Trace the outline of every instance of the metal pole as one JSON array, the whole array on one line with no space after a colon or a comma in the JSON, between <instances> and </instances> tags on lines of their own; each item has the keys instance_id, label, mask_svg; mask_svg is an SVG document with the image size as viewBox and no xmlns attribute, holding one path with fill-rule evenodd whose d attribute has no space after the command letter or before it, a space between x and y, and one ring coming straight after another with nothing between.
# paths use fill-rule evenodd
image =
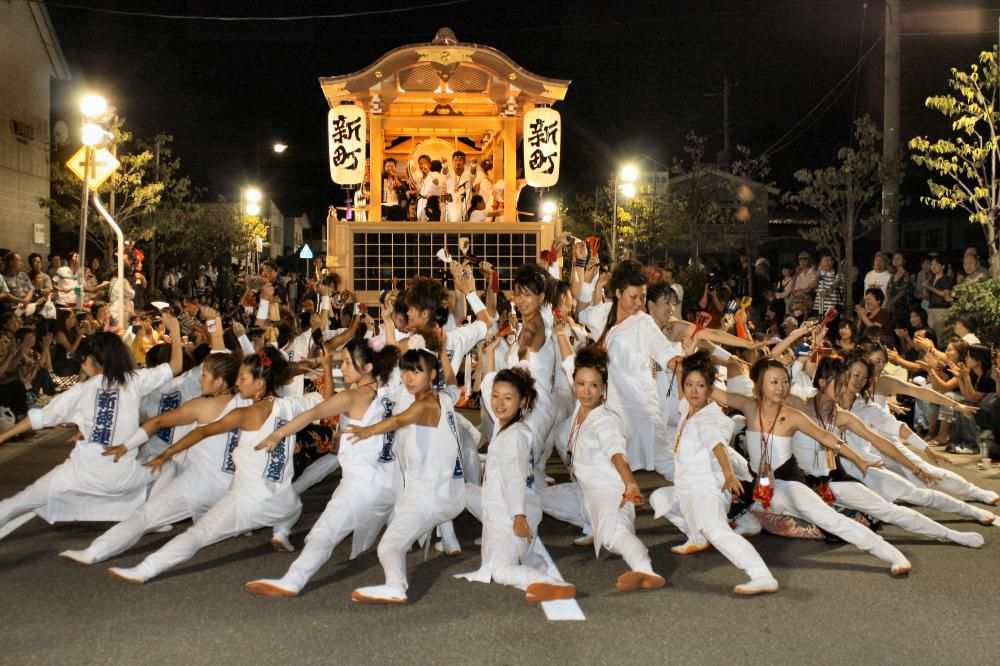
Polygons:
<instances>
[{"instance_id":1,"label":"metal pole","mask_svg":"<svg viewBox=\"0 0 1000 666\"><path fill-rule=\"evenodd\" d=\"M88 181L91 173L94 149L88 145L85 149L84 168L84 174L81 197L80 232L78 259L77 284L75 288L77 313L83 313L83 296L84 274L86 262L86 242L89 206L88 205L89 185Z\"/></svg>"},{"instance_id":2,"label":"metal pole","mask_svg":"<svg viewBox=\"0 0 1000 666\"><path fill-rule=\"evenodd\" d=\"M616 264L617 258L617 204L618 182L618 174L616 170L613 176L613 188L614 192L613 197L613 207L611 219L612 224L611 263L613 267Z\"/></svg>"},{"instance_id":3,"label":"metal pole","mask_svg":"<svg viewBox=\"0 0 1000 666\"><path fill-rule=\"evenodd\" d=\"M885 9L884 86L883 151L883 166L886 172L883 178L882 204L881 251L886 252L893 252L898 249L899 181L899 163L900 85L900 42L899 29L900 7L899 0L886 0Z\"/></svg>"},{"instance_id":4,"label":"metal pole","mask_svg":"<svg viewBox=\"0 0 1000 666\"><path fill-rule=\"evenodd\" d=\"M115 291L117 306L117 315L116 319L119 326L123 327L128 324L124 320L125 307L124 306L124 240L123 233L120 227L101 203L98 193L95 190L92 195L95 208L111 227L117 238L117 280L115 286Z\"/></svg>"}]
</instances>

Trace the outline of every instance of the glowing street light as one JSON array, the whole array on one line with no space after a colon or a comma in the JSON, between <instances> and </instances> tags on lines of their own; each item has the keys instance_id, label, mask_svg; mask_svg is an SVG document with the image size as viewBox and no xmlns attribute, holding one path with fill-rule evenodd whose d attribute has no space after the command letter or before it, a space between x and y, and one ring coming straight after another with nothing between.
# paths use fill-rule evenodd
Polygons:
<instances>
[{"instance_id":1,"label":"glowing street light","mask_svg":"<svg viewBox=\"0 0 1000 666\"><path fill-rule=\"evenodd\" d=\"M246 213L251 216L259 216L261 211L260 204L251 202L246 204L245 209Z\"/></svg>"},{"instance_id":2,"label":"glowing street light","mask_svg":"<svg viewBox=\"0 0 1000 666\"><path fill-rule=\"evenodd\" d=\"M83 126L82 131L82 141L84 145L92 147L102 142L102 141L110 134L97 124L89 123Z\"/></svg>"},{"instance_id":3,"label":"glowing street light","mask_svg":"<svg viewBox=\"0 0 1000 666\"><path fill-rule=\"evenodd\" d=\"M617 200L619 189L628 200L634 198L637 192L634 182L639 178L639 170L632 164L625 164L619 170L614 173L613 184L614 195L612 217L612 241L610 251L613 264L617 259L617 251L618 237L617 230L618 224L617 215L618 211Z\"/></svg>"},{"instance_id":4,"label":"glowing street light","mask_svg":"<svg viewBox=\"0 0 1000 666\"><path fill-rule=\"evenodd\" d=\"M635 197L637 191L635 185L631 183L626 183L621 185L621 192L627 199L631 199Z\"/></svg>"},{"instance_id":5,"label":"glowing street light","mask_svg":"<svg viewBox=\"0 0 1000 666\"><path fill-rule=\"evenodd\" d=\"M259 203L262 198L262 194L259 189L251 187L245 190L244 195L245 199L249 202L254 203Z\"/></svg>"},{"instance_id":6,"label":"glowing street light","mask_svg":"<svg viewBox=\"0 0 1000 666\"><path fill-rule=\"evenodd\" d=\"M551 200L547 200L542 203L541 210L543 217L543 222L551 222L557 211L557 205L555 201Z\"/></svg>"},{"instance_id":7,"label":"glowing street light","mask_svg":"<svg viewBox=\"0 0 1000 666\"><path fill-rule=\"evenodd\" d=\"M100 117L107 111L108 105L106 99L99 95L95 94L88 94L80 101L80 110L86 116L92 118Z\"/></svg>"},{"instance_id":8,"label":"glowing street light","mask_svg":"<svg viewBox=\"0 0 1000 666\"><path fill-rule=\"evenodd\" d=\"M625 183L631 183L637 180L639 176L638 170L633 164L627 164L621 168L620 180Z\"/></svg>"},{"instance_id":9,"label":"glowing street light","mask_svg":"<svg viewBox=\"0 0 1000 666\"><path fill-rule=\"evenodd\" d=\"M273 151L278 154L284 153L288 149L288 145L282 142L278 142L273 145Z\"/></svg>"}]
</instances>

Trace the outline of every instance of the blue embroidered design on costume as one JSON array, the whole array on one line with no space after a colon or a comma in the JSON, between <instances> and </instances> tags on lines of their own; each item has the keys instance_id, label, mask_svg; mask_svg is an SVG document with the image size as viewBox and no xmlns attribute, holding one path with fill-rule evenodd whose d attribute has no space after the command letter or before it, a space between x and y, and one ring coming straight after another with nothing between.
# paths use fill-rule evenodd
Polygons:
<instances>
[{"instance_id":1,"label":"blue embroidered design on costume","mask_svg":"<svg viewBox=\"0 0 1000 666\"><path fill-rule=\"evenodd\" d=\"M233 453L238 444L240 429L235 427L228 433L226 446L224 456L222 471L231 474L235 472L235 464L233 460Z\"/></svg>"},{"instance_id":2,"label":"blue embroidered design on costume","mask_svg":"<svg viewBox=\"0 0 1000 666\"><path fill-rule=\"evenodd\" d=\"M119 399L119 389L102 389L96 394L94 423L89 441L104 446L110 446L114 435Z\"/></svg>"},{"instance_id":3,"label":"blue embroidered design on costume","mask_svg":"<svg viewBox=\"0 0 1000 666\"><path fill-rule=\"evenodd\" d=\"M533 474L535 467L535 455L533 445L530 450L529 461L529 473L527 477L526 482L527 488L532 488L535 480L534 474Z\"/></svg>"},{"instance_id":4,"label":"blue embroidered design on costume","mask_svg":"<svg viewBox=\"0 0 1000 666\"><path fill-rule=\"evenodd\" d=\"M268 452L268 461L262 478L276 483L282 480L283 474L288 457L288 453L286 447L287 438L282 438L274 450ZM289 422L285 419L279 418L275 418L273 430L277 430Z\"/></svg>"},{"instance_id":5,"label":"blue embroidered design on costume","mask_svg":"<svg viewBox=\"0 0 1000 666\"><path fill-rule=\"evenodd\" d=\"M181 404L181 394L178 390L170 393L165 393L161 395L158 414L160 415L178 408ZM174 431L174 427L168 427L157 430L156 437L171 445Z\"/></svg>"},{"instance_id":6,"label":"blue embroidered design on costume","mask_svg":"<svg viewBox=\"0 0 1000 666\"><path fill-rule=\"evenodd\" d=\"M453 476L452 479L462 479L464 475L461 457L461 440L457 427L454 413L451 409L446 412L446 420L456 439L458 446L459 455L457 455Z\"/></svg>"},{"instance_id":7,"label":"blue embroidered design on costume","mask_svg":"<svg viewBox=\"0 0 1000 666\"><path fill-rule=\"evenodd\" d=\"M382 448L378 458L378 462L383 463L393 462L395 458L393 451L394 440L396 432L392 431L385 434ZM396 403L387 397L383 397L381 402L384 408L383 419L389 418L391 416Z\"/></svg>"}]
</instances>

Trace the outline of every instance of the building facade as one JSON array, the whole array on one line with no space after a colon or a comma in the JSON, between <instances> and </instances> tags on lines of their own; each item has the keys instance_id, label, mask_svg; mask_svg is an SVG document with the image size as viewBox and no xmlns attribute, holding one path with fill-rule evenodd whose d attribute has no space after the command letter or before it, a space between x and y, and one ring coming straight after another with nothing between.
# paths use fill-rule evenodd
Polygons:
<instances>
[{"instance_id":1,"label":"building facade","mask_svg":"<svg viewBox=\"0 0 1000 666\"><path fill-rule=\"evenodd\" d=\"M20 252L24 257L33 252L49 253L51 235L47 212L39 206L39 200L50 196L50 157L54 146L50 127L51 79L69 80L69 69L44 4L32 2L0 2L0 246Z\"/></svg>"}]
</instances>

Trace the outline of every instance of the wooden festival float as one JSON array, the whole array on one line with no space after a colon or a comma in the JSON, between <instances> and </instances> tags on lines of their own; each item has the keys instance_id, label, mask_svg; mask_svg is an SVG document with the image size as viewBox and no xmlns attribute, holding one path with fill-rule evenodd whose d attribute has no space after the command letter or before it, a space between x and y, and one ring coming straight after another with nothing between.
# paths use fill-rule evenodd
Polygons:
<instances>
[{"instance_id":1,"label":"wooden festival float","mask_svg":"<svg viewBox=\"0 0 1000 666\"><path fill-rule=\"evenodd\" d=\"M383 286L392 278L405 279L417 273L438 276L443 265L435 256L444 247L457 258L460 237L471 240L471 253L496 265L503 289L508 289L512 270L526 262L536 261L561 231L560 219L544 221L540 212L519 222L516 200L519 167L523 167L526 183L537 188L551 187L557 182L562 136L561 118L551 106L565 97L570 82L542 77L522 69L511 58L491 47L458 42L451 30L443 27L432 42L398 47L358 73L320 78L320 85L329 105L328 130L331 175L335 183L350 189L360 187L365 177L365 157L370 163L370 205L367 222L340 218L332 208L328 226L327 268L342 275L347 289L354 291L361 302L375 303ZM400 175L417 171L417 157L423 153L448 164L455 149L465 152L469 161L493 161L495 182L502 179L506 202L501 215L487 222L383 222L381 165L386 158L395 158ZM522 161L518 159L519 142L523 144Z\"/></svg>"}]
</instances>

